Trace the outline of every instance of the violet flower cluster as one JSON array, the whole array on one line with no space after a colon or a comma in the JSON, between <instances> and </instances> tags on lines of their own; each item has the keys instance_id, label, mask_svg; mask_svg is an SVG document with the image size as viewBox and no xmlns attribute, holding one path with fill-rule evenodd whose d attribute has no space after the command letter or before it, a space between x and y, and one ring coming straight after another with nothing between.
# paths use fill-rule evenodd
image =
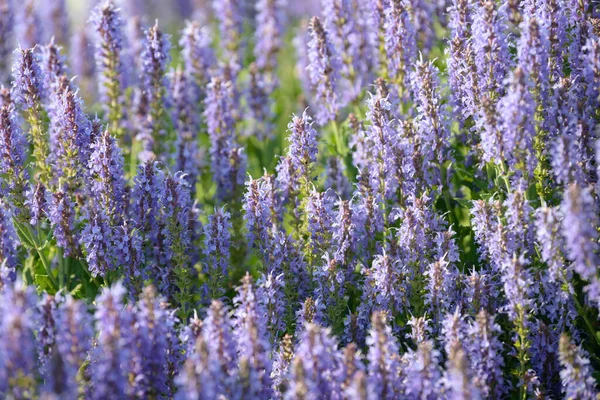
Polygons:
<instances>
[{"instance_id":1,"label":"violet flower cluster","mask_svg":"<svg viewBox=\"0 0 600 400\"><path fill-rule=\"evenodd\" d=\"M401 399L600 398L600 266L600 13L595 2L571 0L398 0L120 1L82 2L76 11L66 0L0 0L0 397L46 399Z\"/></svg>"}]
</instances>

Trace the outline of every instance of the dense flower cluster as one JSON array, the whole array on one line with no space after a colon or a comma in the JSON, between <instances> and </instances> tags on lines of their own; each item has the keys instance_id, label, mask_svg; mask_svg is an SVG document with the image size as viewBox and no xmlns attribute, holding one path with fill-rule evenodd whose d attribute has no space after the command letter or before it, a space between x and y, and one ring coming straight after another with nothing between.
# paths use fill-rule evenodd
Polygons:
<instances>
[{"instance_id":1,"label":"dense flower cluster","mask_svg":"<svg viewBox=\"0 0 600 400\"><path fill-rule=\"evenodd\" d=\"M229 0L160 2L101 0L80 3L86 24L70 24L73 11L64 0L0 0L0 398L322 399L365 400L377 399L598 398L600 337L600 11L594 2L571 0L329 0L298 2L282 0Z\"/></svg>"}]
</instances>

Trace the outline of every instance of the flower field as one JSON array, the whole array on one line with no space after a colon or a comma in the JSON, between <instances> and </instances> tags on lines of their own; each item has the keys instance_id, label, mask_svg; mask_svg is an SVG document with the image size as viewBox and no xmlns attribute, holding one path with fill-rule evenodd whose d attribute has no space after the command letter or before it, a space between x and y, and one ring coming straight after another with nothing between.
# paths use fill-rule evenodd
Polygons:
<instances>
[{"instance_id":1,"label":"flower field","mask_svg":"<svg viewBox=\"0 0 600 400\"><path fill-rule=\"evenodd\" d=\"M583 0L164 0L0 0L0 399L328 399L351 400L406 399L600 399L600 4Z\"/></svg>"}]
</instances>

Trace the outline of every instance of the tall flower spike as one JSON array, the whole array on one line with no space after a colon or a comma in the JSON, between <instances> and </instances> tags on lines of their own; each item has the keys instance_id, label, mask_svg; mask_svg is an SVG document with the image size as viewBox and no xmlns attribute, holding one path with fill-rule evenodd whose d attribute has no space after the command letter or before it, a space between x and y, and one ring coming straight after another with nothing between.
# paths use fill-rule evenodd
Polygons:
<instances>
[{"instance_id":1,"label":"tall flower spike","mask_svg":"<svg viewBox=\"0 0 600 400\"><path fill-rule=\"evenodd\" d=\"M484 310L478 312L475 320L470 325L468 329L467 351L474 375L473 379L477 387L481 392L483 397L502 397L506 392L507 387L504 381L502 370L504 363L502 356L503 350L503 346L498 337L501 331L500 326L494 322L494 317Z\"/></svg>"},{"instance_id":2,"label":"tall flower spike","mask_svg":"<svg viewBox=\"0 0 600 400\"><path fill-rule=\"evenodd\" d=\"M261 309L262 317L266 322L269 340L272 346L276 343L277 339L281 333L285 332L285 321L284 319L286 310L285 297L285 282L283 279L283 274L275 275L272 271L265 275L261 275L257 282L257 298Z\"/></svg>"},{"instance_id":3,"label":"tall flower spike","mask_svg":"<svg viewBox=\"0 0 600 400\"><path fill-rule=\"evenodd\" d=\"M69 16L67 12L67 0L50 0L39 5L40 16L43 38L46 39L54 37L57 43L64 45L67 45L70 34L70 23Z\"/></svg>"},{"instance_id":4,"label":"tall flower spike","mask_svg":"<svg viewBox=\"0 0 600 400\"><path fill-rule=\"evenodd\" d=\"M131 310L125 309L122 302L125 291L122 284L118 283L113 288L104 288L97 300L97 308L94 314L95 325L98 330L98 335L96 346L91 353L91 363L94 367L90 369L92 388L90 392L92 399L101 399L111 397L124 397L128 388L128 366L133 348L128 346L131 339L131 328L133 317Z\"/></svg>"},{"instance_id":5,"label":"tall flower spike","mask_svg":"<svg viewBox=\"0 0 600 400\"><path fill-rule=\"evenodd\" d=\"M435 332L436 333L440 332L443 317L450 309L454 301L454 289L457 272L453 266L443 256L440 260L430 263L424 275L428 277L427 287L427 291L425 295L425 303L428 307L432 316Z\"/></svg>"},{"instance_id":6,"label":"tall flower spike","mask_svg":"<svg viewBox=\"0 0 600 400\"><path fill-rule=\"evenodd\" d=\"M208 86L208 91L205 101L205 109L204 114L211 143L210 151L211 161L211 171L217 184L217 197L222 201L232 198L236 191L244 181L245 167L245 155L242 148L236 148L235 120L234 115L236 101L233 82L217 76L212 78Z\"/></svg>"},{"instance_id":7,"label":"tall flower spike","mask_svg":"<svg viewBox=\"0 0 600 400\"><path fill-rule=\"evenodd\" d=\"M195 192L196 181L200 173L201 156L197 138L198 132L200 129L200 119L197 113L197 101L193 94L189 79L182 70L179 68L170 72L170 87L173 106L172 119L174 124L176 135L172 159L173 169L176 171L182 171L186 173L186 179L190 185L193 195Z\"/></svg>"},{"instance_id":8,"label":"tall flower spike","mask_svg":"<svg viewBox=\"0 0 600 400\"><path fill-rule=\"evenodd\" d=\"M566 243L567 256L572 262L572 269L589 283L584 289L588 300L600 307L600 279L597 272L598 259L597 248L598 233L597 228L599 224L595 201L591 194L589 189L583 189L576 184L571 184L565 192L561 207L564 218L562 222L563 230L562 230Z\"/></svg>"},{"instance_id":9,"label":"tall flower spike","mask_svg":"<svg viewBox=\"0 0 600 400\"><path fill-rule=\"evenodd\" d=\"M88 352L91 348L93 335L93 323L90 315L84 302L80 300L75 300L71 296L67 296L59 302L56 312L56 350L60 357L54 367L61 371L54 375L59 377L61 381L54 381L55 388L60 388L60 391L54 390L55 393L66 397L77 396L79 389L78 374L80 369L86 360Z\"/></svg>"},{"instance_id":10,"label":"tall flower spike","mask_svg":"<svg viewBox=\"0 0 600 400\"><path fill-rule=\"evenodd\" d=\"M0 199L0 289L12 282L16 279L16 269L18 262L18 254L17 254L19 242L12 220L11 209L5 201Z\"/></svg>"},{"instance_id":11,"label":"tall flower spike","mask_svg":"<svg viewBox=\"0 0 600 400\"><path fill-rule=\"evenodd\" d=\"M208 297L211 299L218 299L223 296L225 289L225 283L229 275L230 261L230 253L231 229L230 214L222 208L215 208L214 213L208 217L208 223L204 227L204 251L205 260L203 270L207 277L207 283Z\"/></svg>"},{"instance_id":12,"label":"tall flower spike","mask_svg":"<svg viewBox=\"0 0 600 400\"><path fill-rule=\"evenodd\" d=\"M18 48L14 53L15 57L15 61L13 65L13 94L16 107L21 108L27 112L27 119L30 125L29 136L30 141L33 142L33 155L40 174L41 181L45 184L49 183L50 175L49 167L47 163L49 152L49 147L48 142L44 134L44 130L42 100L46 94L46 90L39 57L33 48Z\"/></svg>"},{"instance_id":13,"label":"tall flower spike","mask_svg":"<svg viewBox=\"0 0 600 400\"><path fill-rule=\"evenodd\" d=\"M86 259L89 270L93 277L99 276L104 276L109 271L115 270L117 266L117 255L115 250L114 242L119 239L115 237L115 229L110 223L109 218L103 208L96 206L91 206L87 216L87 223L82 230L80 241L83 244L86 251Z\"/></svg>"},{"instance_id":14,"label":"tall flower spike","mask_svg":"<svg viewBox=\"0 0 600 400\"><path fill-rule=\"evenodd\" d=\"M423 341L418 344L416 354L415 352L413 362L407 367L406 376L406 392L409 398L435 398L439 396L440 388L441 373L438 364L439 364L440 352L433 347L433 342L429 341Z\"/></svg>"},{"instance_id":15,"label":"tall flower spike","mask_svg":"<svg viewBox=\"0 0 600 400\"><path fill-rule=\"evenodd\" d=\"M422 59L416 62L415 71L411 76L415 94L418 114L416 121L417 133L424 149L424 168L427 172L425 178L428 183L446 184L439 175L441 167L435 167L436 164L442 164L449 157L448 153L450 136L450 132L444 105L441 98L438 71L431 62L426 62Z\"/></svg>"},{"instance_id":16,"label":"tall flower spike","mask_svg":"<svg viewBox=\"0 0 600 400\"><path fill-rule=\"evenodd\" d=\"M312 119L305 110L301 117L294 115L291 121L288 125L289 137L290 145L288 151L294 170L297 174L297 177L303 185L308 183L311 179L311 166L316 160L318 153L318 134L312 126Z\"/></svg>"},{"instance_id":17,"label":"tall flower spike","mask_svg":"<svg viewBox=\"0 0 600 400\"><path fill-rule=\"evenodd\" d=\"M590 367L590 362L584 350L580 346L574 345L567 335L563 333L560 338L559 353L560 362L562 367L560 374L563 390L565 397L575 399L580 398L582 399L587 398L592 399L597 397L598 391Z\"/></svg>"},{"instance_id":18,"label":"tall flower spike","mask_svg":"<svg viewBox=\"0 0 600 400\"><path fill-rule=\"evenodd\" d=\"M192 205L189 188L182 172L178 172L173 175L168 175L165 180L165 186L160 199L162 214L159 218L160 233L156 244L155 251L157 262L155 279L161 292L170 298L175 299L180 306L179 312L181 317L186 317L191 305L191 281L189 268L191 236L190 231L190 211Z\"/></svg>"},{"instance_id":19,"label":"tall flower spike","mask_svg":"<svg viewBox=\"0 0 600 400\"><path fill-rule=\"evenodd\" d=\"M531 118L535 113L536 106L530 91L531 81L525 70L518 66L510 75L510 83L507 90L507 94L498 102L499 113L502 117L501 127L501 131L504 132L503 145L508 163L515 170L520 170L532 177L534 170L538 162L533 146L535 135L535 128Z\"/></svg>"},{"instance_id":20,"label":"tall flower spike","mask_svg":"<svg viewBox=\"0 0 600 400\"><path fill-rule=\"evenodd\" d=\"M57 134L50 146L53 152L52 157L54 164L55 174L59 183L64 183L75 186L78 179L82 178L86 167L90 159L90 155L91 123L83 111L83 102L76 91L70 89L66 89L60 93L57 99L55 120L51 121Z\"/></svg>"},{"instance_id":21,"label":"tall flower spike","mask_svg":"<svg viewBox=\"0 0 600 400\"><path fill-rule=\"evenodd\" d=\"M367 101L368 110L367 119L371 122L366 131L366 138L369 149L368 154L371 162L363 173L368 174L371 187L384 199L392 200L396 197L399 184L399 176L401 172L396 155L396 149L398 145L398 135L394 128L393 122L390 118L391 103L388 101L388 97L383 97L379 94L371 95Z\"/></svg>"},{"instance_id":22,"label":"tall flower spike","mask_svg":"<svg viewBox=\"0 0 600 400\"><path fill-rule=\"evenodd\" d=\"M535 17L527 17L522 24L522 29L523 33L521 37L517 48L519 63L518 65L525 71L529 71L530 77L533 84L532 90L534 99L536 103L537 119L541 119L549 110L548 103L550 79L548 67L549 63L548 57L549 47L547 32ZM536 121L536 125L541 125L543 121Z\"/></svg>"},{"instance_id":23,"label":"tall flower spike","mask_svg":"<svg viewBox=\"0 0 600 400\"><path fill-rule=\"evenodd\" d=\"M272 208L273 209L272 199L270 195L272 191L271 182L262 178L257 180L251 178L246 182L247 190L244 196L243 210L245 211L245 218L248 231L247 237L248 243L251 247L259 249L262 251L266 250L271 238L273 229Z\"/></svg>"},{"instance_id":24,"label":"tall flower spike","mask_svg":"<svg viewBox=\"0 0 600 400\"><path fill-rule=\"evenodd\" d=\"M158 163L152 162L148 162L138 166L137 174L133 179L134 185L131 195L131 209L132 219L135 228L145 233L155 232L157 224L156 222L159 215L159 201L164 190L164 173L158 168Z\"/></svg>"},{"instance_id":25,"label":"tall flower spike","mask_svg":"<svg viewBox=\"0 0 600 400\"><path fill-rule=\"evenodd\" d=\"M184 65L184 73L189 83L193 85L194 101L199 107L204 99L205 93L205 86L209 83L210 79L211 69L216 65L216 58L213 50L211 47L211 39L209 31L206 27L202 28L198 22L187 21L179 43L182 49L182 54Z\"/></svg>"},{"instance_id":26,"label":"tall flower spike","mask_svg":"<svg viewBox=\"0 0 600 400\"><path fill-rule=\"evenodd\" d=\"M19 4L15 4L14 11L14 30L17 43L18 43L25 48L32 48L37 44L41 43L41 26L35 0L26 0Z\"/></svg>"},{"instance_id":27,"label":"tall flower spike","mask_svg":"<svg viewBox=\"0 0 600 400\"><path fill-rule=\"evenodd\" d=\"M339 392L341 388L340 382L335 378L334 374L341 366L341 355L337 347L338 345L332 336L330 330L315 324L310 323L305 325L296 350L295 359L302 359L305 366L312 366L304 369L304 378L308 393L314 396L322 396L329 398Z\"/></svg>"},{"instance_id":28,"label":"tall flower spike","mask_svg":"<svg viewBox=\"0 0 600 400\"><path fill-rule=\"evenodd\" d=\"M172 380L176 371L178 371L181 355L181 351L175 325L178 321L174 316L174 312L166 308L164 299L157 296L156 291L153 286L147 286L143 291L135 307L134 344L137 353L133 359L136 363L139 357L142 365L135 367L133 372L139 373L134 379L135 393L142 397L156 395L160 397L173 397Z\"/></svg>"},{"instance_id":29,"label":"tall flower spike","mask_svg":"<svg viewBox=\"0 0 600 400\"><path fill-rule=\"evenodd\" d=\"M144 49L141 54L142 66L142 74L143 94L144 100L148 105L148 111L141 135L139 139L144 143L144 151L142 154L143 161L162 154L163 138L167 133L165 123L166 114L164 106L168 103L166 75L166 67L170 60L169 52L171 45L169 40L169 36L165 34L158 28L158 20L154 25L145 31L146 40Z\"/></svg>"},{"instance_id":30,"label":"tall flower spike","mask_svg":"<svg viewBox=\"0 0 600 400\"><path fill-rule=\"evenodd\" d=\"M123 93L127 85L126 81L125 66L123 60L123 52L124 42L121 19L117 8L111 0L107 1L93 9L90 20L94 27L96 36L95 41L95 57L98 76L98 92L110 125L111 133L119 139L124 133L122 127L124 117L123 102Z\"/></svg>"},{"instance_id":31,"label":"tall flower spike","mask_svg":"<svg viewBox=\"0 0 600 400\"><path fill-rule=\"evenodd\" d=\"M35 295L32 287L26 287L20 280L13 287L7 286L0 293L0 335L1 339L0 344L0 395L7 398L25 398L36 392L36 360L37 356L34 332L37 328L34 323Z\"/></svg>"},{"instance_id":32,"label":"tall flower spike","mask_svg":"<svg viewBox=\"0 0 600 400\"><path fill-rule=\"evenodd\" d=\"M328 192L322 193L317 191L313 188L310 193L306 205L306 211L308 219L308 228L310 235L311 244L314 251L318 254L330 248L333 230L334 217L333 203L333 199Z\"/></svg>"},{"instance_id":33,"label":"tall flower spike","mask_svg":"<svg viewBox=\"0 0 600 400\"><path fill-rule=\"evenodd\" d=\"M207 316L204 321L203 330L203 337L207 344L210 375L216 387L217 393L224 396L231 396L232 391L236 390L235 383L237 372L237 355L236 344L228 309L222 302L214 300L207 312Z\"/></svg>"},{"instance_id":34,"label":"tall flower spike","mask_svg":"<svg viewBox=\"0 0 600 400\"><path fill-rule=\"evenodd\" d=\"M310 39L308 46L308 55L309 63L307 68L309 73L312 88L316 97L317 120L321 126L336 118L339 104L337 89L341 66L338 52L335 48L330 39L327 31L318 17L312 17L309 27Z\"/></svg>"},{"instance_id":35,"label":"tall flower spike","mask_svg":"<svg viewBox=\"0 0 600 400\"><path fill-rule=\"evenodd\" d=\"M88 164L89 186L90 195L96 199L106 213L113 225L118 224L123 220L126 207L125 180L123 166L123 157L115 139L111 135L109 130L104 130L100 137L91 146L91 151L90 160Z\"/></svg>"},{"instance_id":36,"label":"tall flower spike","mask_svg":"<svg viewBox=\"0 0 600 400\"><path fill-rule=\"evenodd\" d=\"M260 73L254 62L249 67L250 74L248 87L246 91L247 111L247 119L250 126L247 135L255 135L260 141L273 136L272 132L273 128L272 124L273 114L272 109L273 103L271 99L267 81L265 75Z\"/></svg>"},{"instance_id":37,"label":"tall flower spike","mask_svg":"<svg viewBox=\"0 0 600 400\"><path fill-rule=\"evenodd\" d=\"M15 110L12 104L5 104L0 107L0 168L3 172L0 182L0 195L4 195L10 203L13 209L14 214L21 222L25 222L30 218L28 210L25 206L27 194L26 193L28 186L28 172L26 168L26 150L28 146L26 139L21 130L19 121Z\"/></svg>"},{"instance_id":38,"label":"tall flower spike","mask_svg":"<svg viewBox=\"0 0 600 400\"><path fill-rule=\"evenodd\" d=\"M385 33L385 50L387 62L387 72L388 78L397 86L400 98L406 95L409 89L409 72L416 58L417 53L416 32L408 10L410 4L405 0L391 0L384 6L382 5L385 15L384 25Z\"/></svg>"},{"instance_id":39,"label":"tall flower spike","mask_svg":"<svg viewBox=\"0 0 600 400\"><path fill-rule=\"evenodd\" d=\"M364 82L362 82L364 70L363 63L364 59L360 53L360 47L363 43L362 38L357 30L357 22L355 18L355 9L356 5L352 4L352 0L327 0L323 2L323 14L325 18L325 27L332 43L339 54L340 60L340 69L339 94L340 106L344 106L357 98L361 91Z\"/></svg>"},{"instance_id":40,"label":"tall flower spike","mask_svg":"<svg viewBox=\"0 0 600 400\"><path fill-rule=\"evenodd\" d=\"M75 256L78 250L76 245L74 220L75 222L75 206L69 197L70 189L65 186L61 186L53 192L47 192L48 213L48 217L54 229L54 236L59 247L63 249L65 256Z\"/></svg>"},{"instance_id":41,"label":"tall flower spike","mask_svg":"<svg viewBox=\"0 0 600 400\"><path fill-rule=\"evenodd\" d=\"M256 57L256 65L261 74L264 74L268 93L278 85L276 73L278 55L283 43L284 25L286 16L284 10L287 0L260 0L256 2L256 29L255 33L256 43L254 48L254 52Z\"/></svg>"},{"instance_id":42,"label":"tall flower spike","mask_svg":"<svg viewBox=\"0 0 600 400\"><path fill-rule=\"evenodd\" d=\"M372 396L373 399L377 398L384 399L394 399L404 395L403 386L401 381L402 367L399 358L399 346L396 339L393 335L390 327L388 326L386 313L382 311L377 311L372 314L370 332L366 342L368 346L368 379L367 383L368 391Z\"/></svg>"},{"instance_id":43,"label":"tall flower spike","mask_svg":"<svg viewBox=\"0 0 600 400\"><path fill-rule=\"evenodd\" d=\"M505 33L505 28L496 8L496 2L489 0L485 0L476 5L475 15L473 19L473 45L475 53L475 59L478 70L481 93L490 93L490 98L497 98L497 96L502 94L502 86L510 64L510 58L508 53L507 40Z\"/></svg>"},{"instance_id":44,"label":"tall flower spike","mask_svg":"<svg viewBox=\"0 0 600 400\"><path fill-rule=\"evenodd\" d=\"M3 85L9 83L10 75L10 55L13 50L14 32L14 9L11 0L2 0L0 3L0 81Z\"/></svg>"},{"instance_id":45,"label":"tall flower spike","mask_svg":"<svg viewBox=\"0 0 600 400\"><path fill-rule=\"evenodd\" d=\"M241 67L243 59L243 48L242 44L243 38L243 13L242 6L243 2L238 2L234 0L213 0L212 3L216 19L218 21L221 45L220 45L223 50L222 59L229 60L230 65L236 70Z\"/></svg>"},{"instance_id":46,"label":"tall flower spike","mask_svg":"<svg viewBox=\"0 0 600 400\"><path fill-rule=\"evenodd\" d=\"M261 311L251 277L247 274L242 280L242 285L237 288L237 296L232 300L237 306L235 312L235 323L239 357L247 360L247 375L243 378L248 381L248 392L249 397L262 398L270 397L272 384L271 375L270 345L267 337L265 316Z\"/></svg>"}]
</instances>

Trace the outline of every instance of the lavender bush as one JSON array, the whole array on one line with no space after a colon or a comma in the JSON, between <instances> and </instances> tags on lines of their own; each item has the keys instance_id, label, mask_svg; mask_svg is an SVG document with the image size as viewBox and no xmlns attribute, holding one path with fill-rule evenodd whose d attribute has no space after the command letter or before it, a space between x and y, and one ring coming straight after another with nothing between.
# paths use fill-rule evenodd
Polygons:
<instances>
[{"instance_id":1,"label":"lavender bush","mask_svg":"<svg viewBox=\"0 0 600 400\"><path fill-rule=\"evenodd\" d=\"M331 0L313 1L259 0L82 2L83 18L63 0L0 2L0 398L52 399L401 399L600 398L600 72L600 13L595 2L571 0Z\"/></svg>"}]
</instances>

